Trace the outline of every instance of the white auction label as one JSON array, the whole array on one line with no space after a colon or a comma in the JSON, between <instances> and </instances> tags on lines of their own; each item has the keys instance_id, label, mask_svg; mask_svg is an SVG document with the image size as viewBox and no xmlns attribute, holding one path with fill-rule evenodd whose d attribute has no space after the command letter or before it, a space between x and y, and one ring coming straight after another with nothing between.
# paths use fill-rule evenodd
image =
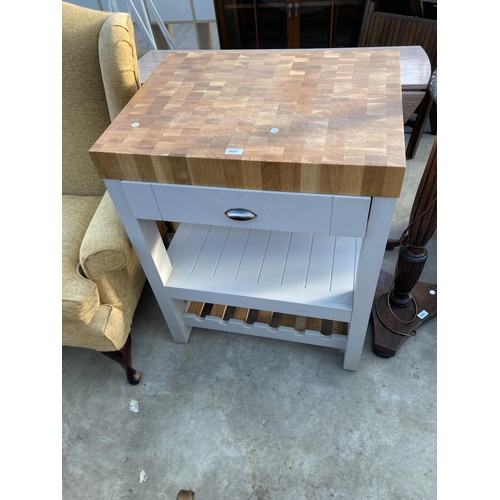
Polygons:
<instances>
[{"instance_id":1,"label":"white auction label","mask_svg":"<svg viewBox=\"0 0 500 500\"><path fill-rule=\"evenodd\" d=\"M418 316L420 319L424 319L429 313L427 311L423 310L418 314Z\"/></svg>"},{"instance_id":2,"label":"white auction label","mask_svg":"<svg viewBox=\"0 0 500 500\"><path fill-rule=\"evenodd\" d=\"M225 154L230 155L242 155L244 150L243 148L227 148L225 152Z\"/></svg>"}]
</instances>

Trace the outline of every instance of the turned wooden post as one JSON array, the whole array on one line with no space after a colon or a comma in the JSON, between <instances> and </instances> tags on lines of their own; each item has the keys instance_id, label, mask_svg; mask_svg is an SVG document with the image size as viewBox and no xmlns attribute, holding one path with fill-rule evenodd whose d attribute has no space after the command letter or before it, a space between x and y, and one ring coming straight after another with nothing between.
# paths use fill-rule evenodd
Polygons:
<instances>
[{"instance_id":1,"label":"turned wooden post","mask_svg":"<svg viewBox=\"0 0 500 500\"><path fill-rule=\"evenodd\" d=\"M424 283L418 281L426 262L428 254L426 246L437 227L437 137L436 137L417 191L410 215L409 225L399 240L388 240L386 250L392 250L400 245L400 249L394 275L383 271L380 274L372 310L374 333L372 348L375 353L382 357L393 357L408 337L414 335L419 326L437 314L437 285ZM430 80L428 94L437 102L437 70L435 70Z\"/></svg>"},{"instance_id":2,"label":"turned wooden post","mask_svg":"<svg viewBox=\"0 0 500 500\"><path fill-rule=\"evenodd\" d=\"M396 307L408 307L412 301L411 291L418 281L428 256L426 245L436 230L437 226L437 137L434 143L416 195L410 218L410 224L408 235L400 249L394 280L394 285L390 293L390 304Z\"/></svg>"}]
</instances>

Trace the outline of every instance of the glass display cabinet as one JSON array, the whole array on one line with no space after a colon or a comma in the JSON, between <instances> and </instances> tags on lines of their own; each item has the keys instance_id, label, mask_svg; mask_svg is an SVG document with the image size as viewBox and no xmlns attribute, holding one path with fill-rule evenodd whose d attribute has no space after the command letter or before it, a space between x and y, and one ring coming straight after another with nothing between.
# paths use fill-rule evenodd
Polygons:
<instances>
[{"instance_id":1,"label":"glass display cabinet","mask_svg":"<svg viewBox=\"0 0 500 500\"><path fill-rule=\"evenodd\" d=\"M365 0L302 0L298 1L288 0L279 1L267 0L214 0L220 44L221 49L268 49L353 47L357 45L365 4Z\"/></svg>"}]
</instances>

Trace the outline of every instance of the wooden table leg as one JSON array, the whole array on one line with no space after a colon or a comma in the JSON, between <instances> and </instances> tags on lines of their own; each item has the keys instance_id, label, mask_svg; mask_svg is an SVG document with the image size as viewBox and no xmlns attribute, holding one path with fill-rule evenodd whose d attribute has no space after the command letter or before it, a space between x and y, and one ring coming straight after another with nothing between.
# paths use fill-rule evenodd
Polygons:
<instances>
[{"instance_id":1,"label":"wooden table leg","mask_svg":"<svg viewBox=\"0 0 500 500\"><path fill-rule=\"evenodd\" d=\"M403 235L394 275L384 272L380 274L372 310L372 316L374 328L373 351L381 357L393 357L408 337L414 335L419 326L437 314L437 285L418 282L428 256L426 246L437 227L437 139L436 137L416 194L410 217L410 224Z\"/></svg>"},{"instance_id":2,"label":"wooden table leg","mask_svg":"<svg viewBox=\"0 0 500 500\"><path fill-rule=\"evenodd\" d=\"M425 96L419 106L417 114L417 118L413 127L406 150L406 158L410 159L414 158L428 118L430 117L431 129L431 134L436 135L437 133L437 68L432 73Z\"/></svg>"},{"instance_id":3,"label":"wooden table leg","mask_svg":"<svg viewBox=\"0 0 500 500\"><path fill-rule=\"evenodd\" d=\"M406 150L406 159L414 159L420 141L424 131L426 123L428 118L434 101L428 89L424 98L418 107L417 117L412 130Z\"/></svg>"}]
</instances>

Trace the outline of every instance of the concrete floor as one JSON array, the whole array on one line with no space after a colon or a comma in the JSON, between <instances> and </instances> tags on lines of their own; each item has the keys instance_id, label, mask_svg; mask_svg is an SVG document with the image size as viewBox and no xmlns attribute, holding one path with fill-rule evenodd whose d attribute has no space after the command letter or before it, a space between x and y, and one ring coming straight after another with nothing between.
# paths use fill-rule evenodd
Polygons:
<instances>
[{"instance_id":1,"label":"concrete floor","mask_svg":"<svg viewBox=\"0 0 500 500\"><path fill-rule=\"evenodd\" d=\"M65 346L62 351L62 498L75 500L160 499L174 500L180 489L191 489L199 500L311 500L340 499L429 500L437 497L436 416L437 322L435 318L419 328L417 335L407 340L393 359L380 359L371 351L372 330L370 325L359 370L355 373L342 370L343 353L336 350L206 330L194 329L188 345L173 343L151 290L147 284L135 315L132 331L134 367L143 373L139 386L129 386L120 367L99 353ZM412 202L435 136L425 132L415 158L408 161L402 196L398 201L390 237L398 238L408 223ZM436 234L428 245L429 257L420 280L436 284ZM386 252L382 269L393 273L398 251ZM138 402L138 412L129 409L132 399ZM141 470L147 474L147 480L141 482Z\"/></svg>"}]
</instances>

